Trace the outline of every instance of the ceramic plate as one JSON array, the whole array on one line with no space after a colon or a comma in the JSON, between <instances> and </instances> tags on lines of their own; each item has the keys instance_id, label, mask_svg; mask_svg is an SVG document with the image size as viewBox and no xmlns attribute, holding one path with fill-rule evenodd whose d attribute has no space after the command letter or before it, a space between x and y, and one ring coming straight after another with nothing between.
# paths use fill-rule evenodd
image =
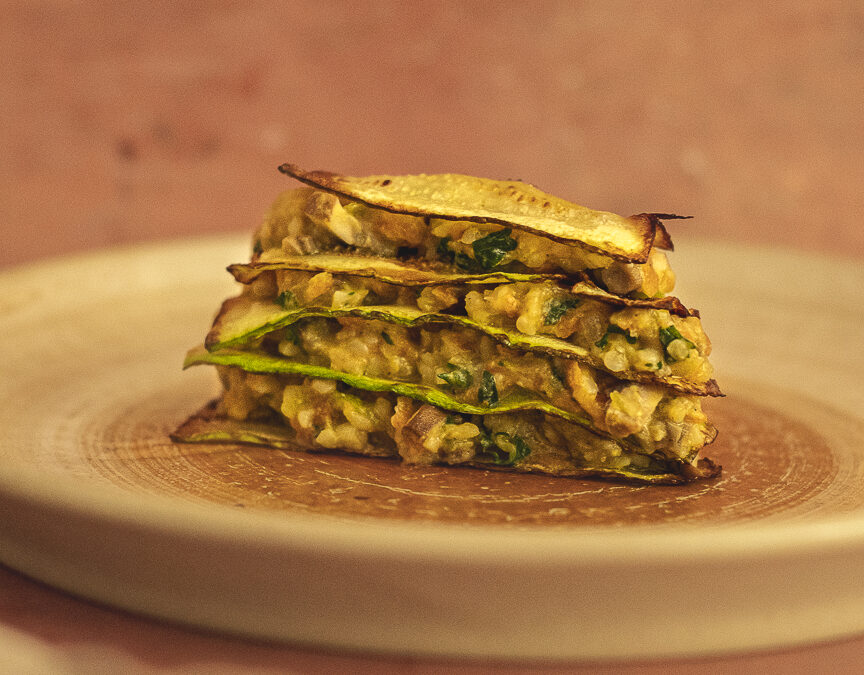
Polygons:
<instances>
[{"instance_id":1,"label":"ceramic plate","mask_svg":"<svg viewBox=\"0 0 864 675\"><path fill-rule=\"evenodd\" d=\"M860 296L864 275L860 264L728 245L682 243L674 256L681 298L700 309L715 346L716 374L728 398L707 402L721 435L708 454L725 466L721 479L686 486L648 487L450 468L405 468L390 460L295 453L239 446L174 445L166 434L219 390L212 369L179 370L184 351L201 340L220 301L233 290L225 265L247 259L245 237L130 247L0 273L0 560L49 584L104 603L183 623L262 638L389 652L505 657L602 659L705 654L780 646L864 633L864 426L860 418L864 403L864 310Z\"/></svg>"}]
</instances>

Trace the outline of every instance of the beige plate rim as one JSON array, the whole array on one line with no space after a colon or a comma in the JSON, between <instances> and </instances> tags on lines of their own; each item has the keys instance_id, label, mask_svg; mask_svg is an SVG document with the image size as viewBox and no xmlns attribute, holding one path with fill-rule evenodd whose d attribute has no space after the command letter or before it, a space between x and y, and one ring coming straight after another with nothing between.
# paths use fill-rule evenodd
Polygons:
<instances>
[{"instance_id":1,"label":"beige plate rim","mask_svg":"<svg viewBox=\"0 0 864 675\"><path fill-rule=\"evenodd\" d=\"M0 469L0 503L27 517L80 519L109 533L132 528L144 538L197 541L227 552L249 551L261 547L291 558L380 562L385 570L407 570L416 565L434 565L443 572L486 571L490 578L477 581L473 594L489 593L516 571L532 568L544 583L561 583L576 571L610 565L659 580L681 574L681 599L723 573L749 574L769 592L785 589L780 580L765 577L788 569L809 570L817 559L836 559L843 569L864 565L864 512L803 522L744 523L703 528L686 525L571 530L397 522L349 522L328 516L242 512L213 508L157 494L138 495L110 486L94 485L84 492L73 478L54 476L46 483L44 474L21 464ZM751 622L760 614L744 594L715 615L700 613L699 643L689 637L657 644L657 633L648 631L626 649L568 642L559 631L542 638L525 633L532 644L495 640L481 631L472 639L451 635L418 637L422 616L388 636L365 633L340 637L331 633L317 639L298 626L298 617L282 618L279 625L260 625L246 615L223 618L180 613L186 606L179 599L173 605L124 596L116 589L101 590L67 572L48 569L38 557L49 541L27 548L20 533L0 531L0 541L16 545L18 553L0 552L0 559L29 574L85 596L157 616L259 637L306 641L340 647L450 655L575 658L620 658L702 654L785 645L846 635L864 630L860 609L864 604L864 593L850 592L817 601L803 593L786 601L800 609L800 622L783 633L748 634L748 626L734 624L736 612ZM756 288L766 302L774 302L776 287L753 267L786 271L810 267L809 285L781 291L819 299L828 287L842 303L858 297L856 288L864 287L864 274L855 263L788 251L747 248L731 244L685 241L677 257L693 256L692 267L718 270L719 263L733 268L737 287L722 278L700 289L706 299L718 289L730 294ZM193 256L230 262L246 247L238 236L168 242L96 252L0 272L0 289L25 288L35 279L97 266L176 264ZM849 414L864 396L859 386L851 401L833 401L817 390L814 397ZM753 363L725 357L723 364L744 383L752 373ZM502 616L516 616L525 609L524 597L497 600ZM436 587L450 600L440 615L462 611L455 603L465 589ZM664 615L666 632L684 620L647 599L646 606ZM838 619L807 629L829 600ZM800 374L793 370L776 373L779 385L793 389ZM365 591L374 595L387 580L372 576ZM827 582L836 577L837 567L813 568ZM610 610L635 601L623 594L609 600ZM332 613L322 620L333 631L342 619ZM592 619L600 630L610 617L600 614ZM218 580L200 589L211 599ZM837 287L840 272L846 277L845 286ZM763 572L748 571L757 560ZM569 597L579 598L575 585ZM303 594L295 584L289 592ZM836 609L845 601L848 612ZM853 309L861 313L860 299Z\"/></svg>"}]
</instances>

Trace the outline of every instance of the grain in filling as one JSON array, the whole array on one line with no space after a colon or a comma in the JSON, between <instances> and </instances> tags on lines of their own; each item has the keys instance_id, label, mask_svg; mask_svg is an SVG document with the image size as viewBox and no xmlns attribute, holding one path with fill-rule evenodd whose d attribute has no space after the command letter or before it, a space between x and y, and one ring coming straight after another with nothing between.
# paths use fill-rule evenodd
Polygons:
<instances>
[{"instance_id":1,"label":"grain in filling","mask_svg":"<svg viewBox=\"0 0 864 675\"><path fill-rule=\"evenodd\" d=\"M587 417L597 430L649 452L661 452L671 457L688 457L714 436L697 396L682 394L658 385L624 381L573 360L514 350L472 330L459 328L408 328L387 322L357 318L319 319L302 320L269 334L249 345L292 360L351 374L424 385L444 391L454 399L469 404L481 404L527 393L572 414Z\"/></svg>"},{"instance_id":2,"label":"grain in filling","mask_svg":"<svg viewBox=\"0 0 864 675\"><path fill-rule=\"evenodd\" d=\"M354 251L391 258L417 258L447 262L462 270L475 271L504 270L542 272L561 271L569 273L589 271L600 286L618 295L641 298L657 298L666 296L674 290L675 278L664 252L655 248L651 250L648 260L641 264L626 263L531 233L497 225L419 217L391 213L311 188L300 188L282 193L273 205L256 233L254 247L256 253L279 251L292 255L339 251Z\"/></svg>"},{"instance_id":3,"label":"grain in filling","mask_svg":"<svg viewBox=\"0 0 864 675\"><path fill-rule=\"evenodd\" d=\"M518 282L477 289L464 284L417 288L385 283L373 278L284 270L263 274L243 289L245 293L259 299L291 298L297 307L313 306L337 309L375 305L392 305L419 309L425 312L465 315L478 323L507 329L529 335L550 335L587 349L595 366L616 374L628 372L652 373L662 377L677 377L696 384L708 383L714 374L709 359L711 344L697 316L678 316L664 309L617 306L591 298L580 297L551 282Z\"/></svg>"},{"instance_id":4,"label":"grain in filling","mask_svg":"<svg viewBox=\"0 0 864 675\"><path fill-rule=\"evenodd\" d=\"M331 380L249 373L238 368L216 366L225 391L219 405L220 412L232 420L281 423L290 428L297 443L311 449L328 450L337 449L366 454L400 457L410 464L489 464L565 474L587 467L638 472L664 470L666 461L661 455L640 452L612 439L605 438L559 418L533 411L482 415L465 415L445 411L412 399L391 394L349 389Z\"/></svg>"}]
</instances>

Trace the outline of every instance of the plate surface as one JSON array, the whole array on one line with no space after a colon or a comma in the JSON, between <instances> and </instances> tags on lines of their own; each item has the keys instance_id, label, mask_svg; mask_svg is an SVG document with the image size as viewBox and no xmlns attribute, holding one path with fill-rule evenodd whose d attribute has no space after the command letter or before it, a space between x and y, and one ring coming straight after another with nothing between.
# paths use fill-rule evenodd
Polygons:
<instances>
[{"instance_id":1,"label":"plate surface","mask_svg":"<svg viewBox=\"0 0 864 675\"><path fill-rule=\"evenodd\" d=\"M795 644L864 632L864 425L864 355L849 348L864 343L863 272L859 264L788 253L684 241L673 258L683 301L700 308L715 345L714 363L727 398L707 402L721 435L707 454L725 466L721 479L687 486L645 487L454 468L406 468L389 460L283 452L239 446L175 445L166 434L219 390L211 369L179 370L185 348L200 342L219 303L234 288L224 266L247 258L246 238L219 238L103 252L0 273L0 560L36 578L86 597L154 616L251 636L380 651L479 656L600 659L706 654Z\"/></svg>"}]
</instances>

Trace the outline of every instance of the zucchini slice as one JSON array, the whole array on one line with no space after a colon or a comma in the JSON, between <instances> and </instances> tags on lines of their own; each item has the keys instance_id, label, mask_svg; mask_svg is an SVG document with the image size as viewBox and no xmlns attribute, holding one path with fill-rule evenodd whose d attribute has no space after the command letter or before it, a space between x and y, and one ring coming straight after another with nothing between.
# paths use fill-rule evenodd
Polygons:
<instances>
[{"instance_id":1,"label":"zucchini slice","mask_svg":"<svg viewBox=\"0 0 864 675\"><path fill-rule=\"evenodd\" d=\"M641 263L645 262L653 244L671 249L671 241L662 225L662 218L676 218L674 214L642 214L626 217L581 206L550 194L522 181L499 180L454 174L348 177L325 171L308 171L287 162L278 168L281 172L311 186L394 213L452 220L492 223L515 228L553 240L579 246L589 251L623 261Z\"/></svg>"},{"instance_id":2,"label":"zucchini slice","mask_svg":"<svg viewBox=\"0 0 864 675\"><path fill-rule=\"evenodd\" d=\"M507 347L580 361L598 369L605 370L604 364L583 347L553 336L539 334L530 335L476 322L466 316L427 312L414 307L391 305L374 305L345 308L308 307L285 309L271 301L256 299L246 296L238 296L224 302L211 330L205 339L205 345L210 351L239 346L303 319L315 317L333 318L350 317L384 321L408 327L419 327L433 325L445 325L465 327L487 335ZM703 396L722 396L714 379L700 384L673 375L661 376L651 372L625 371L613 373L616 377L637 382L662 384L682 393Z\"/></svg>"}]
</instances>

